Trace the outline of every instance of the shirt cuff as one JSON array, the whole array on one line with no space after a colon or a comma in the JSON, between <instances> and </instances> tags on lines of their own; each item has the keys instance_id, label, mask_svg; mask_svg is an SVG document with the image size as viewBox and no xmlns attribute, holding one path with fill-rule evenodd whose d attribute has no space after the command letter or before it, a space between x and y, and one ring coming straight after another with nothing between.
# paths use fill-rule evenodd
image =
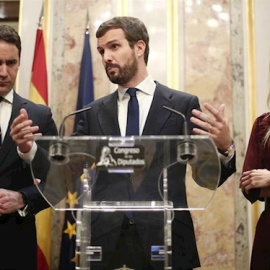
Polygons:
<instances>
[{"instance_id":1,"label":"shirt cuff","mask_svg":"<svg viewBox=\"0 0 270 270\"><path fill-rule=\"evenodd\" d=\"M22 153L19 149L19 147L17 147L17 151L19 156L20 156L20 158L29 163L33 160L37 151L37 145L34 141L33 144L33 145L29 152L25 153Z\"/></svg>"},{"instance_id":2,"label":"shirt cuff","mask_svg":"<svg viewBox=\"0 0 270 270\"><path fill-rule=\"evenodd\" d=\"M218 155L220 159L224 166L225 164L225 167L234 156L235 154L235 152L232 154L234 155L226 156L220 153L218 153Z\"/></svg>"}]
</instances>

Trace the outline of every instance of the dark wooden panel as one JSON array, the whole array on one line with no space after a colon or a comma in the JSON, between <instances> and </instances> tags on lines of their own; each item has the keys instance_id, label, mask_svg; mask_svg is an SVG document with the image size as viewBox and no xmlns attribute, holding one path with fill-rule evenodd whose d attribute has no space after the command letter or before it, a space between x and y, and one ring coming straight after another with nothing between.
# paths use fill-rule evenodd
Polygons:
<instances>
[{"instance_id":1,"label":"dark wooden panel","mask_svg":"<svg viewBox=\"0 0 270 270\"><path fill-rule=\"evenodd\" d=\"M0 22L7 21L18 21L19 15L19 11L20 1L0 1Z\"/></svg>"}]
</instances>

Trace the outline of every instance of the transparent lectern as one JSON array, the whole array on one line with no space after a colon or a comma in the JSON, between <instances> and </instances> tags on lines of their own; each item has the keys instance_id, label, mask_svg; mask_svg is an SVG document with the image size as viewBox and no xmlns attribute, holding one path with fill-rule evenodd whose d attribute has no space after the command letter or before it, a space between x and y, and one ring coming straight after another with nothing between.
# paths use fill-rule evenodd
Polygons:
<instances>
[{"instance_id":1,"label":"transparent lectern","mask_svg":"<svg viewBox=\"0 0 270 270\"><path fill-rule=\"evenodd\" d=\"M101 137L81 136L79 137L43 137L36 139L39 149L31 165L33 177L38 189L54 210L73 211L76 218L77 230L76 250L77 258L76 269L103 269L113 252L120 232L123 219L127 214L135 224L146 255L154 269L172 269L172 238L171 225L178 211L203 210L213 197L218 184L220 173L220 165L217 152L212 139L207 136L163 136L119 137ZM124 262L119 262L119 267L114 269L133 269Z\"/></svg>"}]
</instances>

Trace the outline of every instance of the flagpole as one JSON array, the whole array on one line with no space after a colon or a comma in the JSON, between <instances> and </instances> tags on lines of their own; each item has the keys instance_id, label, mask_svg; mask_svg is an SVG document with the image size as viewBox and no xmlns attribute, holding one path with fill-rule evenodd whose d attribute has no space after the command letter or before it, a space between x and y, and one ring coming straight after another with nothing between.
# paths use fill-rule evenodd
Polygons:
<instances>
[{"instance_id":1,"label":"flagpole","mask_svg":"<svg viewBox=\"0 0 270 270\"><path fill-rule=\"evenodd\" d=\"M44 16L44 3L43 1L42 6L39 18L38 28L41 29L42 29Z\"/></svg>"},{"instance_id":2,"label":"flagpole","mask_svg":"<svg viewBox=\"0 0 270 270\"><path fill-rule=\"evenodd\" d=\"M87 8L86 21L86 34L89 34L89 15L88 10Z\"/></svg>"}]
</instances>

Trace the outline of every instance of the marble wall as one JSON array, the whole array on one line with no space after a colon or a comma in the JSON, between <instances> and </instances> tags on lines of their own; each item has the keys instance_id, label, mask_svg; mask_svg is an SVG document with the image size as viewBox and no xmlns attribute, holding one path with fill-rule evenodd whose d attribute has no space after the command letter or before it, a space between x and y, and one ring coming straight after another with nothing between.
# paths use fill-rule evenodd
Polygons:
<instances>
[{"instance_id":1,"label":"marble wall","mask_svg":"<svg viewBox=\"0 0 270 270\"><path fill-rule=\"evenodd\" d=\"M79 72L86 19L86 10L88 10L90 19L90 29L94 76L95 98L101 97L111 92L116 87L109 83L96 50L95 30L101 22L115 15L122 14L136 16L142 19L149 29L151 50L149 62L149 70L155 79L163 83L171 84L167 71L167 62L170 55L170 46L167 42L168 36L168 16L167 7L170 1L177 1L180 7L179 14L180 34L173 36L179 46L179 62L184 64L177 67L181 79L177 88L196 95L200 98L202 109L204 102L208 102L218 108L222 103L226 103L226 116L229 122L237 147L237 173L228 179L216 192L212 200L204 211L192 211L202 268L206 270L218 269L243 270L248 269L249 255L248 246L246 202L238 188L239 175L245 150L245 118L243 62L243 27L242 0L225 0L221 1L207 0L161 0L149 1L131 0L127 1L105 0L58 0L53 2L51 18L53 27L52 37L51 94L51 105L56 122L59 125L63 117L75 109L77 96ZM59 235L53 239L53 269L57 269L59 256L59 245L61 234L61 223L63 219L63 213L54 213L54 224L53 229L54 235ZM73 118L67 121L67 134L71 133L73 128Z\"/></svg>"},{"instance_id":2,"label":"marble wall","mask_svg":"<svg viewBox=\"0 0 270 270\"><path fill-rule=\"evenodd\" d=\"M244 92L243 69L243 56L242 6L242 1L196 1L185 1L185 43L186 91L199 96L201 103L208 102L217 107L224 102L226 106L226 116L230 124L233 136L237 146L237 173L225 182L217 191L213 199L204 212L193 212L197 235L197 240L203 269L248 269L248 262L249 258L246 203L238 187L239 173L241 169L245 146L245 142L242 138L245 130L244 112Z\"/></svg>"}]
</instances>

